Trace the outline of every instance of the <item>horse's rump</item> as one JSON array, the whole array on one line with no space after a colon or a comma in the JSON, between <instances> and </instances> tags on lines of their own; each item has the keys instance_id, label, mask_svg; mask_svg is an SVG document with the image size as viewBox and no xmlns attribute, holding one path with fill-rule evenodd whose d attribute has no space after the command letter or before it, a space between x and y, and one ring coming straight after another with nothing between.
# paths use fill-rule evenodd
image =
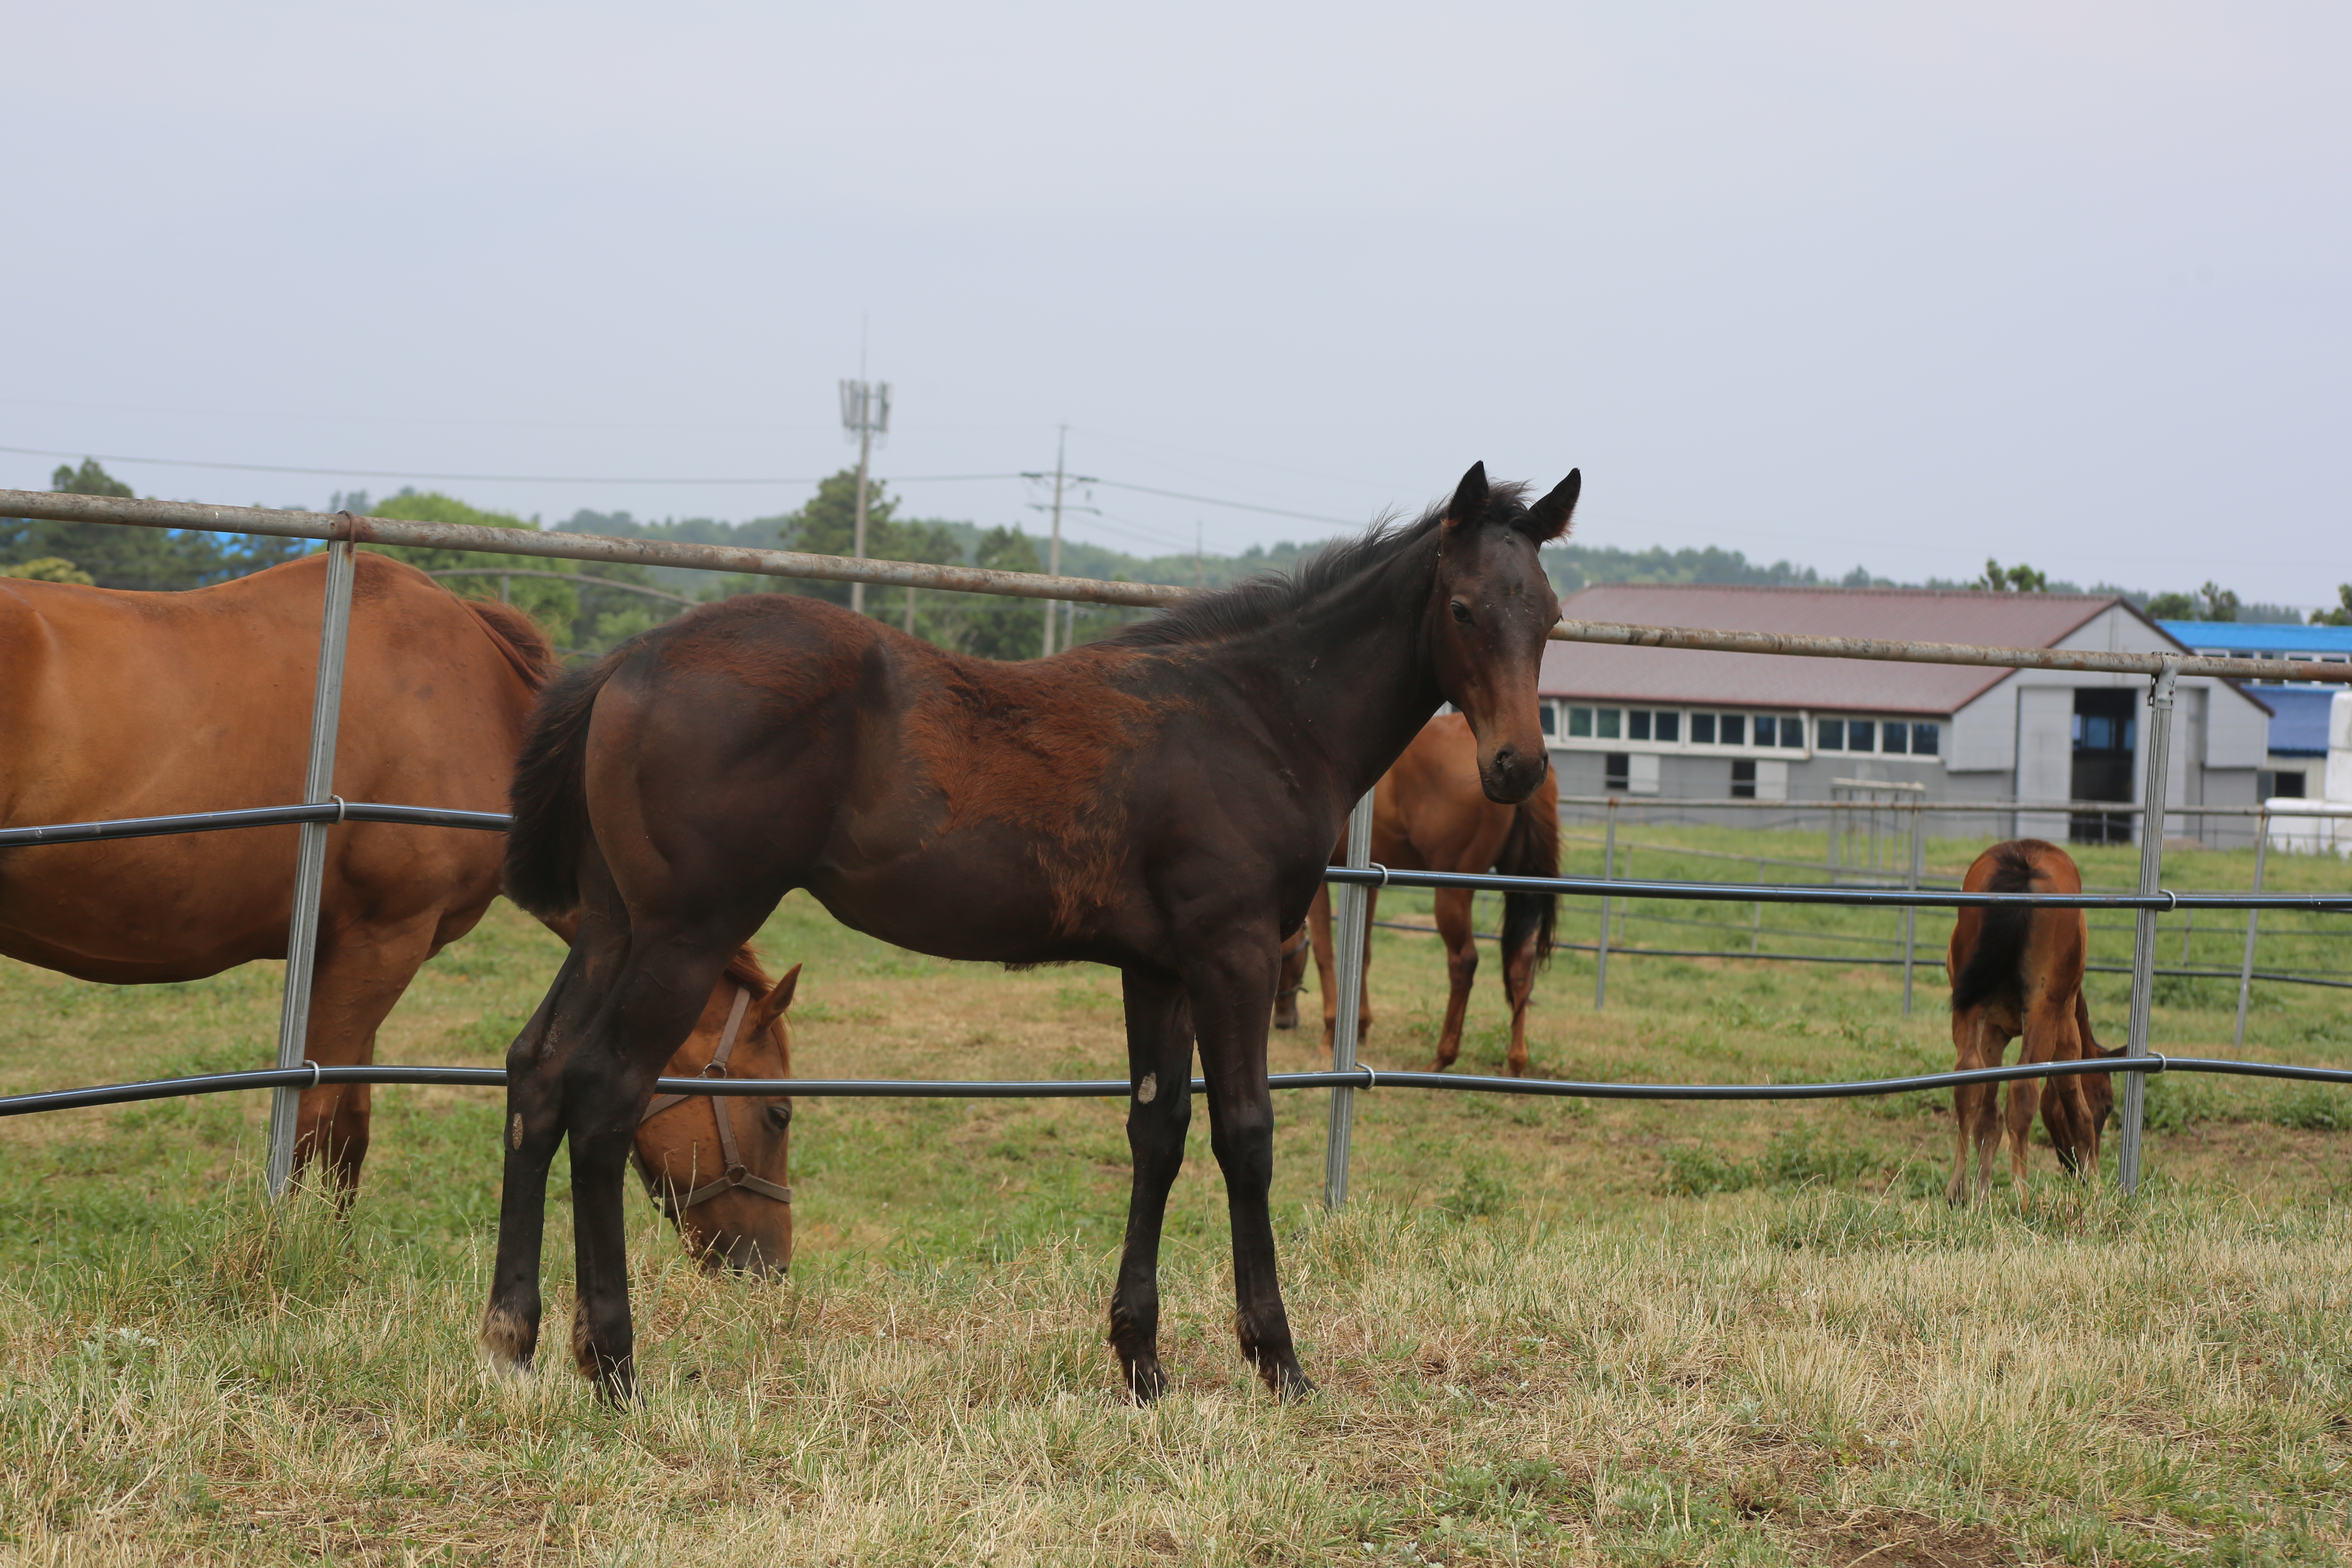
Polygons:
<instances>
[{"instance_id":1,"label":"horse's rump","mask_svg":"<svg viewBox=\"0 0 2352 1568\"><path fill-rule=\"evenodd\" d=\"M580 900L579 862L591 831L584 785L584 751L597 697L618 668L621 656L616 653L589 667L562 675L545 689L531 717L510 786L510 826L504 867L504 889L519 906L543 918L562 918L577 909Z\"/></svg>"},{"instance_id":2,"label":"horse's rump","mask_svg":"<svg viewBox=\"0 0 2352 1568\"><path fill-rule=\"evenodd\" d=\"M562 669L561 660L550 638L526 613L502 602L463 598L462 602L518 675L535 692L548 684Z\"/></svg>"},{"instance_id":3,"label":"horse's rump","mask_svg":"<svg viewBox=\"0 0 2352 1568\"><path fill-rule=\"evenodd\" d=\"M1959 973L1953 980L1951 1009L1958 1014L1997 998L2017 999L2020 992L2021 967L2037 910L2029 906L1995 906L1979 910L1976 942ZM2042 876L2025 840L1998 845L1992 852L1995 862L1983 891L2004 893L2032 892Z\"/></svg>"}]
</instances>

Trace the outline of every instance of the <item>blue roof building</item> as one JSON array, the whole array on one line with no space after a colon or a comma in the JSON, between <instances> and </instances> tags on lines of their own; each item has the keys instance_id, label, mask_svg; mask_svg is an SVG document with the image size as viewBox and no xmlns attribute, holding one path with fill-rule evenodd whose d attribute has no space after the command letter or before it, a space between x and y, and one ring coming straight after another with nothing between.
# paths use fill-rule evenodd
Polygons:
<instances>
[{"instance_id":1,"label":"blue roof building","mask_svg":"<svg viewBox=\"0 0 2352 1568\"><path fill-rule=\"evenodd\" d=\"M2161 620L2155 624L2179 643L2197 653L2263 658L2307 659L2352 663L2352 626L2305 626L2283 623L2253 623Z\"/></svg>"},{"instance_id":2,"label":"blue roof building","mask_svg":"<svg viewBox=\"0 0 2352 1568\"><path fill-rule=\"evenodd\" d=\"M2271 710L2267 755L2258 791L2263 798L2319 796L2327 752L2330 703L2339 686L2263 682L2256 687L2261 700ZM2197 653L2255 658L2315 660L2334 663L2352 662L2352 626L2167 620L2157 623L2172 638Z\"/></svg>"}]
</instances>

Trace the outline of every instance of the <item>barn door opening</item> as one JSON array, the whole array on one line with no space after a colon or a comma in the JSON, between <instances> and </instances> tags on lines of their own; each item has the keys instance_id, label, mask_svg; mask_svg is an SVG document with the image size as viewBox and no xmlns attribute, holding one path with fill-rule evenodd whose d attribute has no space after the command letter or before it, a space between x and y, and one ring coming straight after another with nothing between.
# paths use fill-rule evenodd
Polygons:
<instances>
[{"instance_id":1,"label":"barn door opening","mask_svg":"<svg viewBox=\"0 0 2352 1568\"><path fill-rule=\"evenodd\" d=\"M2075 801L2132 801L2138 691L2129 689L2077 688L2074 693L2073 743L2070 794ZM2123 813L2077 812L2071 817L2070 838L2076 843L2129 843L2132 837L2130 816Z\"/></svg>"}]
</instances>

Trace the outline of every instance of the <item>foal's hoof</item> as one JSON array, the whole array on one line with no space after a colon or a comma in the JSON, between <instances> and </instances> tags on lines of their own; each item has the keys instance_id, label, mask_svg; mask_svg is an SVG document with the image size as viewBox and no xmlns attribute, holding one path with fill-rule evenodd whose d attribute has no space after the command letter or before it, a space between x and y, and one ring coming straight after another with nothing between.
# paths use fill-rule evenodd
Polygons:
<instances>
[{"instance_id":1,"label":"foal's hoof","mask_svg":"<svg viewBox=\"0 0 2352 1568\"><path fill-rule=\"evenodd\" d=\"M1291 1404L1302 1402L1318 1392L1317 1385L1294 1363L1268 1371L1261 1367L1261 1375L1279 1403Z\"/></svg>"},{"instance_id":2,"label":"foal's hoof","mask_svg":"<svg viewBox=\"0 0 2352 1568\"><path fill-rule=\"evenodd\" d=\"M1146 1405L1154 1402L1166 1392L1167 1379L1156 1357L1146 1357L1129 1363L1125 1369L1125 1378L1129 1394L1133 1402L1139 1405Z\"/></svg>"}]
</instances>

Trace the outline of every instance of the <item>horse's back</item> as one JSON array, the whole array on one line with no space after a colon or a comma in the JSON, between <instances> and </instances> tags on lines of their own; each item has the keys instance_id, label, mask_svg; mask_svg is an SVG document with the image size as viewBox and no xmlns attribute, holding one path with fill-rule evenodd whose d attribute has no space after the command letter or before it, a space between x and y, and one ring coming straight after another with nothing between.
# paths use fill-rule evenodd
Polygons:
<instances>
[{"instance_id":1,"label":"horse's back","mask_svg":"<svg viewBox=\"0 0 2352 1568\"><path fill-rule=\"evenodd\" d=\"M0 753L0 823L12 826L234 809L298 801L303 784L324 585L323 558L315 556L226 584L179 593L138 593L8 580L0 586L0 721L14 742ZM333 789L345 797L498 811L534 684L525 674L536 633L491 626L418 571L364 552L359 558ZM0 854L0 952L94 979L176 978L208 973L281 947L296 832L283 827L28 848ZM361 886L370 905L410 898L389 889L404 878L434 900L459 882L477 913L495 889L497 842L489 836L356 824L331 840L329 901Z\"/></svg>"}]
</instances>

